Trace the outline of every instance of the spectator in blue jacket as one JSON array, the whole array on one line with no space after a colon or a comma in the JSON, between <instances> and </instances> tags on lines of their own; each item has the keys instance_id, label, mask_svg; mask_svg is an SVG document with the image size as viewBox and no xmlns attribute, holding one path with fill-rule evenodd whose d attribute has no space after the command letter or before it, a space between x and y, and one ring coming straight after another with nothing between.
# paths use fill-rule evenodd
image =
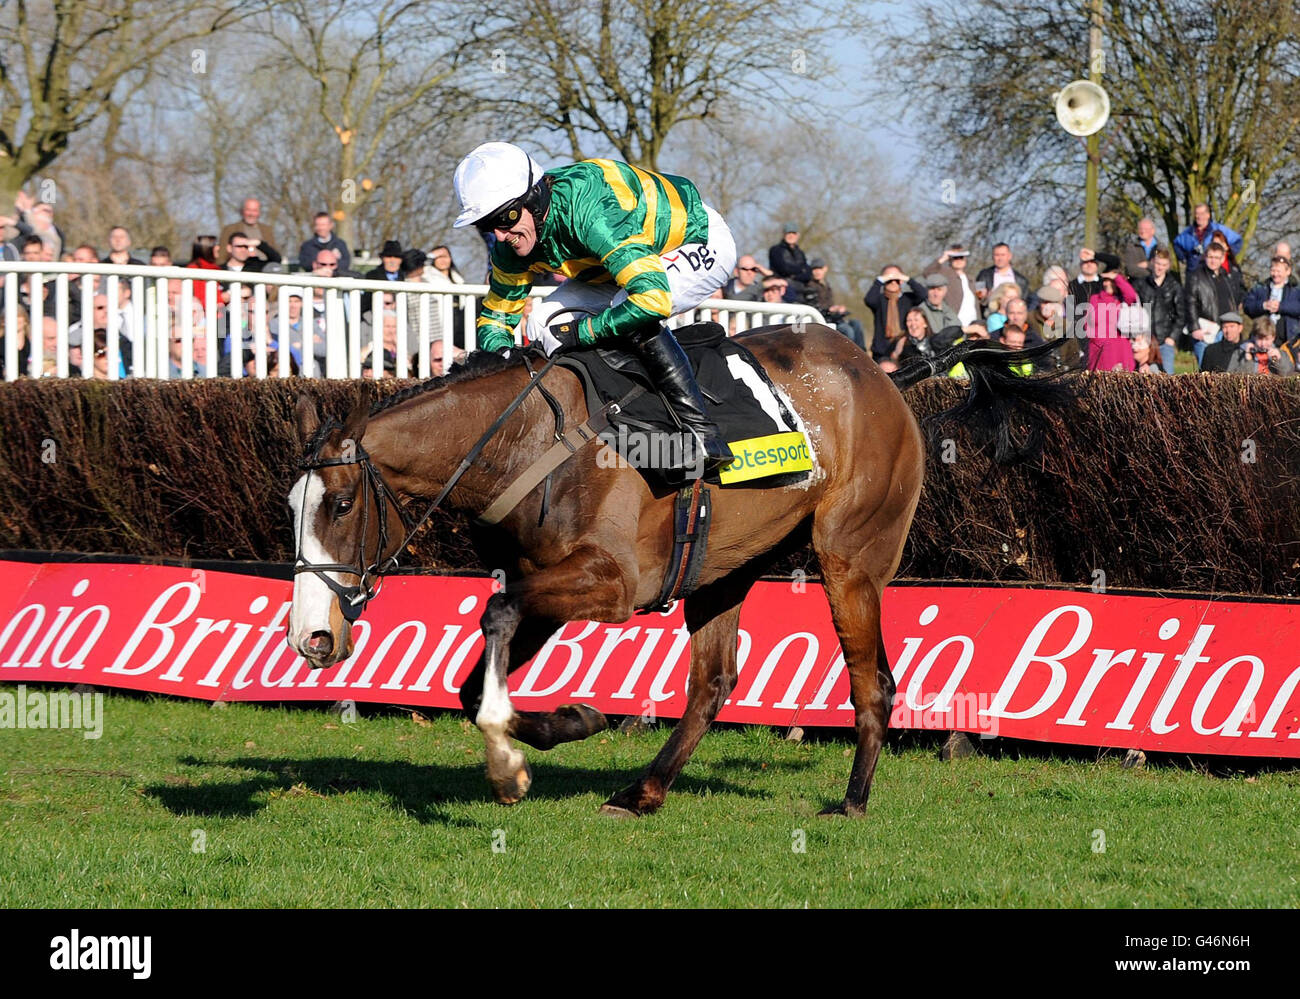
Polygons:
<instances>
[{"instance_id":1,"label":"spectator in blue jacket","mask_svg":"<svg viewBox=\"0 0 1300 999\"><path fill-rule=\"evenodd\" d=\"M1253 319L1260 319L1255 328L1266 322L1272 326L1278 346L1295 345L1300 339L1300 288L1290 281L1292 268L1290 260L1284 256L1277 255L1271 258L1269 279L1255 287L1245 296L1243 309Z\"/></svg>"},{"instance_id":2,"label":"spectator in blue jacket","mask_svg":"<svg viewBox=\"0 0 1300 999\"><path fill-rule=\"evenodd\" d=\"M1230 228L1212 219L1210 207L1202 202L1194 207L1194 222L1181 232L1174 241L1174 250L1183 267L1184 277L1201 266L1205 251L1216 232L1222 233L1227 243L1233 257L1241 252L1243 241L1241 236Z\"/></svg>"}]
</instances>

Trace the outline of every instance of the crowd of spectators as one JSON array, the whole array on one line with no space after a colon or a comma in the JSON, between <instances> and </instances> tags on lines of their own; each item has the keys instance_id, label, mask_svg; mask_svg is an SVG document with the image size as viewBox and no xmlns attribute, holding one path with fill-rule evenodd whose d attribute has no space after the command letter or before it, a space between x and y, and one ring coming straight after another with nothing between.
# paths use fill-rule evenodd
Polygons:
<instances>
[{"instance_id":1,"label":"crowd of spectators","mask_svg":"<svg viewBox=\"0 0 1300 999\"><path fill-rule=\"evenodd\" d=\"M806 256L798 223L787 222L764 267L753 254L741 255L719 298L771 304L800 303L813 306L889 371L917 355L935 356L964 340L984 340L1010 347L1063 340L1042 365L1172 374L1179 351L1190 354L1199 370L1294 374L1300 343L1300 294L1287 242L1273 247L1268 278L1249 286L1237 261L1243 239L1200 204L1188 225L1167 245L1160 245L1153 220L1144 217L1118 254L1082 247L1072 267L1049 265L1035 282L1018 266L1009 243L991 246L988 265L971 275L970 250L954 242L912 276L895 263L884 266L862 299L872 318L869 335L835 295L825 258ZM427 251L384 240L377 265L361 274L352 269L352 249L337 235L331 214L319 211L294 257L283 255L258 199L249 197L219 234L195 238L185 266L212 280L193 285L194 358L206 357L206 343L199 345L211 316L218 326L225 374L238 362L251 372L254 362L249 326L251 285L237 281L237 274L300 271L318 278L342 276L451 289L465 282L444 244ZM106 234L106 252L86 243L70 248L54 218L54 206L19 192L12 215L0 215L0 260L146 265L125 226L113 226ZM102 276L73 274L67 304L73 370L79 370L84 343L94 342L97 359L116 353L129 372L138 319L127 280L117 282L117 321L111 321L108 282ZM280 315L281 295L268 294L268 368L301 369L305 350L323 363L326 343L325 296L321 288L291 287L286 314ZM384 373L397 371L397 298L387 293L377 321L369 295L359 316L344 316L359 325L367 374L375 326L381 330ZM443 310L427 310L437 357L430 360L435 373L442 369ZM181 281L169 281L170 330L182 329ZM51 372L57 327L51 317L42 323L44 369ZM473 336L458 309L451 314L457 351L471 347ZM170 248L156 245L148 254L148 266L175 266ZM407 331L419 329L421 296L407 295ZM35 336L24 321L17 332L25 371ZM20 283L20 314L30 310L31 281ZM183 350L173 335L172 370L179 374ZM84 285L89 284L93 316L81 316ZM105 350L109 330L119 331L119 350ZM243 301L230 302L236 286Z\"/></svg>"},{"instance_id":2,"label":"crowd of spectators","mask_svg":"<svg viewBox=\"0 0 1300 999\"><path fill-rule=\"evenodd\" d=\"M1300 285L1293 273L1291 248L1285 241L1274 246L1267 279L1248 283L1237 260L1243 237L1213 218L1209 206L1200 203L1186 227L1167 246L1158 242L1154 220L1143 218L1117 255L1095 247L1081 247L1073 266L1051 265L1034 281L1016 265L1013 248L1005 242L990 247L990 264L971 275L970 250L956 242L911 276L897 264L884 265L863 298L873 320L869 341L826 282L827 261L805 257L797 223L786 223L782 241L770 248L766 269L750 255L740 256L724 296L731 299L811 304L889 371L917 355L936 357L959 342L982 339L1013 349L1053 339L1063 343L1036 366L1173 374L1179 351L1199 370L1286 375L1295 374L1300 347Z\"/></svg>"},{"instance_id":3,"label":"crowd of spectators","mask_svg":"<svg viewBox=\"0 0 1300 999\"><path fill-rule=\"evenodd\" d=\"M216 326L220 353L215 370L228 375L237 364L251 374L257 365L250 326L252 285L238 280L239 273L300 272L316 278L349 277L451 289L465 282L445 244L426 251L386 239L379 253L379 264L363 274L352 270L352 251L334 231L334 220L327 211L315 214L312 235L302 242L294 259L286 260L256 198L246 198L241 205L239 218L221 228L219 235L199 235L193 242L184 268L199 271L192 286L189 323L193 331L189 353L197 375L207 371L209 320ZM19 192L12 215L0 215L0 260L177 267L169 247L154 246L144 261L125 226L113 226L106 234L107 250L103 255L88 242L71 249L54 218L54 206ZM138 342L130 281L118 280L114 291L104 275L71 274L67 302L70 373L81 373L86 342L95 344L94 377L107 377L111 355L117 354L120 376L132 371L132 356ZM294 374L303 367L304 351L311 350L316 370L322 370L326 354L326 298L323 287L289 286L283 316L278 288L271 286L266 299L269 337L265 347L268 374L278 374L283 363ZM344 311L343 322L358 324L364 375L372 374L373 331L378 325L383 347L382 376L393 376L398 369L399 331L396 293L383 293L381 316L375 321L372 295L363 295L364 306L358 317ZM431 337L430 370L436 375L444 372L443 341L444 311L419 295L406 295L408 343L414 343L423 311ZM167 280L170 375L179 377L185 363L183 281ZM30 371L35 339L29 328L34 283L26 278L19 285L18 351L21 371ZM41 374L54 374L57 325L50 299L52 282L42 281L40 291L50 308L43 308ZM467 329L461 311L452 310L455 361L464 355ZM93 309L92 316L81 315L87 285ZM117 329L117 350L109 350L110 329ZM409 371L419 371L419 356L410 356ZM110 297L116 300L116 322L110 314ZM231 302L237 286L240 301Z\"/></svg>"}]
</instances>

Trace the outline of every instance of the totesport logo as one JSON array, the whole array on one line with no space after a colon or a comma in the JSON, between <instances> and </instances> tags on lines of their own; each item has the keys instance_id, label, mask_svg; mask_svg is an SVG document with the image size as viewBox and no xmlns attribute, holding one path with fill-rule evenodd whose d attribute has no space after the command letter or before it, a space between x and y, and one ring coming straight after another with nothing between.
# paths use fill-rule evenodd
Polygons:
<instances>
[{"instance_id":1,"label":"totesport logo","mask_svg":"<svg viewBox=\"0 0 1300 999\"><path fill-rule=\"evenodd\" d=\"M1176 752L1300 758L1300 657L1290 636L1300 632L1300 603L970 586L893 585L884 594L885 645L898 689L890 724L1055 742ZM354 628L355 653L343 663L315 672L284 643L292 587L288 581L205 570L123 564L0 563L0 684L59 682L143 690L213 700L355 700L457 709L459 689L484 647L477 621L496 582L489 577L392 577ZM520 710L539 710L581 700L609 714L680 716L685 708L690 639L679 606L668 612L638 615L623 623L570 622L511 677L512 700ZM738 645L739 680L720 716L723 721L771 725L852 726L846 668L824 594L816 584L758 583L743 607Z\"/></svg>"},{"instance_id":2,"label":"totesport logo","mask_svg":"<svg viewBox=\"0 0 1300 999\"><path fill-rule=\"evenodd\" d=\"M813 466L805 435L797 430L743 440L729 443L736 460L719 472L719 479L722 484L726 484L777 475L811 470Z\"/></svg>"}]
</instances>

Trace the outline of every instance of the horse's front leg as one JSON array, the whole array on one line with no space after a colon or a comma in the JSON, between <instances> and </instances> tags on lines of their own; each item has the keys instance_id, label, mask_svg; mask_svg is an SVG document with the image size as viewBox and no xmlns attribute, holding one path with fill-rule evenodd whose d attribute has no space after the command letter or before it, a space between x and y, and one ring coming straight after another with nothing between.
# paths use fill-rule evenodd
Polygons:
<instances>
[{"instance_id":1,"label":"horse's front leg","mask_svg":"<svg viewBox=\"0 0 1300 999\"><path fill-rule=\"evenodd\" d=\"M513 805L526 794L532 778L524 754L510 743L511 726L521 722L511 703L507 689L511 641L525 619L540 619L555 622L586 619L622 622L633 612L635 588L635 562L630 558L619 558L596 546L584 546L557 564L510 582L504 592L491 596L480 621L485 640L483 689L475 720L486 741L488 775L497 801ZM604 727L604 716L580 706L569 714L555 713L565 723L560 734L564 739L581 738ZM532 731L522 725L520 735Z\"/></svg>"},{"instance_id":2,"label":"horse's front leg","mask_svg":"<svg viewBox=\"0 0 1300 999\"><path fill-rule=\"evenodd\" d=\"M510 643L523 617L516 601L502 593L493 595L488 601L481 619L481 625L485 639L484 662L485 667L484 686L475 721L485 740L487 772L496 800L502 804L515 804L523 798L531 785L531 772L524 753L513 746L508 735L514 712L507 689Z\"/></svg>"}]
</instances>

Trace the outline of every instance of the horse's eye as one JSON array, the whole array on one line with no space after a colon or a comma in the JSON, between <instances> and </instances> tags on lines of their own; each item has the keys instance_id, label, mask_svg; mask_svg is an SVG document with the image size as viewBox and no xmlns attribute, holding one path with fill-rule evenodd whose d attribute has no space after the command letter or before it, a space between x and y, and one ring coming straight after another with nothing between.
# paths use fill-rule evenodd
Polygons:
<instances>
[{"instance_id":1,"label":"horse's eye","mask_svg":"<svg viewBox=\"0 0 1300 999\"><path fill-rule=\"evenodd\" d=\"M351 499L341 498L335 502L335 516L341 516L345 515L353 508L353 502Z\"/></svg>"}]
</instances>

